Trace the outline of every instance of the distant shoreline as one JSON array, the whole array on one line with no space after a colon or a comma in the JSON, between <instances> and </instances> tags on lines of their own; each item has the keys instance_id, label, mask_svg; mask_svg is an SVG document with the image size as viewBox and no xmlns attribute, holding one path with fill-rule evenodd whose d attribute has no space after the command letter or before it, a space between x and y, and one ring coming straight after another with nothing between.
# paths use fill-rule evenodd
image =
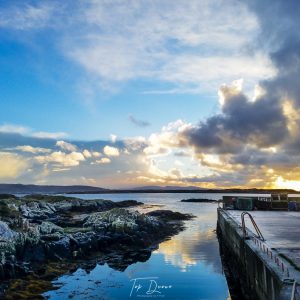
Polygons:
<instances>
[{"instance_id":1,"label":"distant shoreline","mask_svg":"<svg viewBox=\"0 0 300 300\"><path fill-rule=\"evenodd\" d=\"M200 193L202 194L211 193L226 194L224 193L253 194L262 194L281 193L296 194L300 194L300 192L298 191L292 191L270 190L109 190L107 191L90 191L72 192L62 193L65 194L116 194L137 193Z\"/></svg>"},{"instance_id":2,"label":"distant shoreline","mask_svg":"<svg viewBox=\"0 0 300 300\"><path fill-rule=\"evenodd\" d=\"M168 186L162 187L158 186L130 188L124 189L109 189L91 186L75 185L68 186L48 185L15 184L8 184L0 183L0 194L106 194L145 193L199 193L203 194L210 193L225 194L229 193L250 194L266 194L277 193L300 194L300 191L296 191L291 189L267 189L249 188L240 189L236 188L220 189L208 189L193 187Z\"/></svg>"}]
</instances>

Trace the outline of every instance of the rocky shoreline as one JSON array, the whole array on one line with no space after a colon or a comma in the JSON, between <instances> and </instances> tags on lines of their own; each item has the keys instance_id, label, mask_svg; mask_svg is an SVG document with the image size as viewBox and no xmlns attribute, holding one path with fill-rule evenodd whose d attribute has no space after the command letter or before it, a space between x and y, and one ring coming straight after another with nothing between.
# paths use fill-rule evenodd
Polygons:
<instances>
[{"instance_id":1,"label":"rocky shoreline","mask_svg":"<svg viewBox=\"0 0 300 300\"><path fill-rule=\"evenodd\" d=\"M26 299L26 295L18 293L27 278L36 278L39 285L34 288L37 294L51 288L48 281L79 266L87 268L91 265L107 263L116 269L123 270L129 265L137 261L146 261L159 243L182 230L184 225L183 221L191 218L193 216L165 210L158 210L143 214L133 210L132 207L144 204L133 200L128 200L117 202L106 200L86 200L62 196L32 195L19 198L13 195L0 195L0 278L2 283L0 287L0 296L9 299ZM44 279L46 286L41 285Z\"/></svg>"}]
</instances>

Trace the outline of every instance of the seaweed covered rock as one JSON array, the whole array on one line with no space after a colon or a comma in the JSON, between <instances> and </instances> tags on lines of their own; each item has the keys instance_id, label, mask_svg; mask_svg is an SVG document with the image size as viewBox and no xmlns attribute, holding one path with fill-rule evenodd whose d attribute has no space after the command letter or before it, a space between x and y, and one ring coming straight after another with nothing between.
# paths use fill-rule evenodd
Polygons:
<instances>
[{"instance_id":1,"label":"seaweed covered rock","mask_svg":"<svg viewBox=\"0 0 300 300\"><path fill-rule=\"evenodd\" d=\"M155 218L142 214L138 212L132 212L125 209L115 208L108 211L104 212L95 213L87 217L85 221L84 226L88 227L92 227L95 231L113 232L130 233L136 233L138 230L147 229L149 232L162 226L162 223Z\"/></svg>"},{"instance_id":2,"label":"seaweed covered rock","mask_svg":"<svg viewBox=\"0 0 300 300\"><path fill-rule=\"evenodd\" d=\"M179 212L175 212L168 210L157 210L149 212L146 214L149 216L160 218L159 219L167 222L172 221L179 221L188 220L192 218L193 218L193 216L189 214L183 214Z\"/></svg>"},{"instance_id":3,"label":"seaweed covered rock","mask_svg":"<svg viewBox=\"0 0 300 300\"><path fill-rule=\"evenodd\" d=\"M11 241L15 236L15 232L11 230L7 224L5 222L1 221L0 222L0 241L2 242Z\"/></svg>"},{"instance_id":4,"label":"seaweed covered rock","mask_svg":"<svg viewBox=\"0 0 300 300\"><path fill-rule=\"evenodd\" d=\"M4 197L0 198L0 220L2 220L6 222L13 223L19 218L22 216L19 210L19 205L20 203L21 202L16 199L11 197L7 198L2 195Z\"/></svg>"},{"instance_id":5,"label":"seaweed covered rock","mask_svg":"<svg viewBox=\"0 0 300 300\"><path fill-rule=\"evenodd\" d=\"M30 196L25 196L19 204L19 211L23 217L37 221L41 221L43 220L50 219L55 222L55 218L61 222L62 216L66 217L67 215L79 213L87 213L103 211L109 210L116 207L127 207L140 205L143 203L133 200L127 200L118 202L114 202L109 200L98 199L92 200L85 200L73 197L58 196L48 195L28 195ZM1 204L0 207L1 210Z\"/></svg>"},{"instance_id":6,"label":"seaweed covered rock","mask_svg":"<svg viewBox=\"0 0 300 300\"><path fill-rule=\"evenodd\" d=\"M39 230L41 234L52 234L57 232L62 233L64 232L63 228L54 224L51 222L42 222L38 227Z\"/></svg>"},{"instance_id":7,"label":"seaweed covered rock","mask_svg":"<svg viewBox=\"0 0 300 300\"><path fill-rule=\"evenodd\" d=\"M43 195L31 195L21 198L17 198L5 196L0 201L0 279L6 279L34 272L35 268L43 266L50 261L82 261L86 260L96 253L105 253L105 257L115 258L117 252L121 262L126 257L131 261L135 261L149 257L151 250L157 246L159 242L180 231L184 225L183 221L192 216L165 210L159 210L144 214L125 208L143 204L133 200L128 200L117 202L106 200L85 200L61 196ZM125 262L122 268L126 268L129 263ZM145 254L140 255L141 251Z\"/></svg>"},{"instance_id":8,"label":"seaweed covered rock","mask_svg":"<svg viewBox=\"0 0 300 300\"><path fill-rule=\"evenodd\" d=\"M27 202L29 203L21 204L19 208L23 216L30 219L41 220L43 220L51 217L55 215L56 211L56 209L53 204L49 203L41 202Z\"/></svg>"}]
</instances>

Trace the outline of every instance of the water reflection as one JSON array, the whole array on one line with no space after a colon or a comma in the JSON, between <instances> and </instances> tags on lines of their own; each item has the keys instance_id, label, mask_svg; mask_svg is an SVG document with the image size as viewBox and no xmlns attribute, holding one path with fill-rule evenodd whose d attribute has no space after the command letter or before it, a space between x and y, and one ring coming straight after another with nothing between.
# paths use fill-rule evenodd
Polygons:
<instances>
[{"instance_id":1,"label":"water reflection","mask_svg":"<svg viewBox=\"0 0 300 300\"><path fill-rule=\"evenodd\" d=\"M217 300L225 300L230 299L226 282L222 269L215 230L216 224L216 206L212 204L178 203L170 202L166 204L166 208L196 215L198 217L186 223L186 228L183 232L160 244L158 249L154 251L146 261L133 263L122 272L117 270L117 265L96 265L90 272L79 268L74 274L62 276L53 283L59 287L56 291L50 291L44 294L48 299L129 299L152 298L196 300L206 299ZM161 288L154 291L155 285Z\"/></svg>"},{"instance_id":2,"label":"water reflection","mask_svg":"<svg viewBox=\"0 0 300 300\"><path fill-rule=\"evenodd\" d=\"M218 259L218 254L212 255L212 251L215 252L215 233L213 229L202 232L194 232L190 234L186 232L175 237L170 240L160 244L159 249L154 253L160 253L164 255L165 263L167 264L171 264L178 267L182 272L186 272L188 267L191 266L196 265L199 260L208 261L206 262L212 261L212 262Z\"/></svg>"}]
</instances>

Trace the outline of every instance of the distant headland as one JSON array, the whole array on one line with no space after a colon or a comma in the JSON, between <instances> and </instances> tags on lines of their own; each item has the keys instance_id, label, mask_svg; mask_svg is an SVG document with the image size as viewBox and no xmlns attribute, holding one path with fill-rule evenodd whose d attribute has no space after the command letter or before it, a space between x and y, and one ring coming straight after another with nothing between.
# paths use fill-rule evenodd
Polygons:
<instances>
[{"instance_id":1,"label":"distant headland","mask_svg":"<svg viewBox=\"0 0 300 300\"><path fill-rule=\"evenodd\" d=\"M180 186L145 186L133 188L123 189L109 189L105 188L81 185L70 185L66 186L52 185L44 185L22 184L0 184L0 194L6 193L11 194L44 194L42 193L51 194L101 194L124 193L223 193L236 193L259 194L282 193L299 194L300 192L292 189L272 189L252 188L238 189L240 188L217 189L209 189L201 188L193 186L184 187Z\"/></svg>"}]
</instances>

